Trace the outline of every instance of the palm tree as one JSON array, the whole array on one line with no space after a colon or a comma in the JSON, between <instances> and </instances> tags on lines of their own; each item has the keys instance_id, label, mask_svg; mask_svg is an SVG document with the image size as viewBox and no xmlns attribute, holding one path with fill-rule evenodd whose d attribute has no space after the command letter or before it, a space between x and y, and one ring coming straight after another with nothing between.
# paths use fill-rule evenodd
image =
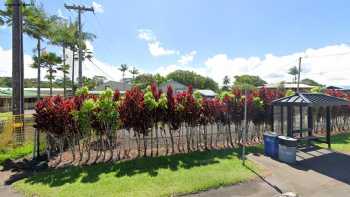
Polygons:
<instances>
[{"instance_id":1,"label":"palm tree","mask_svg":"<svg viewBox=\"0 0 350 197\"><path fill-rule=\"evenodd\" d=\"M298 73L298 69L295 65L294 67L291 67L288 72L288 74L292 75L294 78L293 79L295 84L296 82Z\"/></svg>"},{"instance_id":2,"label":"palm tree","mask_svg":"<svg viewBox=\"0 0 350 197\"><path fill-rule=\"evenodd\" d=\"M77 31L77 27L68 22L64 19L56 16L52 16L50 19L51 22L49 34L50 39L50 43L54 45L61 46L62 48L62 65L60 69L63 73L63 81L64 95L66 98L66 76L69 72L69 66L66 62L66 49L69 48L74 48L75 44L75 35ZM74 62L74 56L73 58L73 64Z\"/></svg>"},{"instance_id":3,"label":"palm tree","mask_svg":"<svg viewBox=\"0 0 350 197\"><path fill-rule=\"evenodd\" d=\"M227 91L229 88L230 80L228 76L226 76L228 75L224 76L223 83L223 90Z\"/></svg>"},{"instance_id":4,"label":"palm tree","mask_svg":"<svg viewBox=\"0 0 350 197\"><path fill-rule=\"evenodd\" d=\"M6 21L5 23L5 17L2 15L4 15L4 11L2 10L0 10L0 26L1 26L5 25Z\"/></svg>"},{"instance_id":5,"label":"palm tree","mask_svg":"<svg viewBox=\"0 0 350 197\"><path fill-rule=\"evenodd\" d=\"M70 68L69 64L65 64L65 61L63 61L61 65L57 68L57 70L62 72L63 76L63 85L64 97L66 97L67 96L66 91L66 82L67 76L65 75L69 74L69 68Z\"/></svg>"},{"instance_id":6,"label":"palm tree","mask_svg":"<svg viewBox=\"0 0 350 197\"><path fill-rule=\"evenodd\" d=\"M36 50L37 54L37 64L40 65L41 42L43 39L48 37L49 21L47 15L42 7L36 6L27 6L22 8L23 16L23 32L32 38L34 38L37 42ZM5 23L11 26L12 22L12 10L11 6L7 6L5 10L0 10L0 23ZM40 100L40 90L41 66L33 66L38 69L37 74L37 96ZM9 3L12 1L8 0L7 2Z\"/></svg>"},{"instance_id":7,"label":"palm tree","mask_svg":"<svg viewBox=\"0 0 350 197\"><path fill-rule=\"evenodd\" d=\"M66 59L66 49L70 49L71 50L73 54L72 63L72 86L73 94L75 89L74 84L74 70L75 66L74 66L76 58L75 56L79 46L83 48L84 49L86 49L86 44L84 43L88 40L91 41L97 37L94 34L86 32L82 32L82 37L81 41L79 41L78 34L78 27L77 23L72 23L67 21L67 20L57 16L53 16L51 17L50 18L51 24L50 29L50 33L49 35L51 43L52 44L62 47L62 55L63 65L67 64ZM87 59L90 56L86 56Z\"/></svg>"},{"instance_id":8,"label":"palm tree","mask_svg":"<svg viewBox=\"0 0 350 197\"><path fill-rule=\"evenodd\" d=\"M122 79L124 83L125 77L125 73L128 69L128 65L126 64L121 64L119 69L122 73Z\"/></svg>"},{"instance_id":9,"label":"palm tree","mask_svg":"<svg viewBox=\"0 0 350 197\"><path fill-rule=\"evenodd\" d=\"M42 7L36 6L26 6L22 8L23 18L23 32L37 41L36 50L37 54L36 65L32 65L37 69L37 98L39 101L40 97L41 77L41 61L40 63L41 57L41 41L45 38L47 38L48 24L49 24L47 16L45 12ZM11 6L6 6L6 10L0 10L0 25L5 25L3 24L12 25L12 14L13 10ZM39 148L40 144L39 139L39 132L35 129L35 139L33 155L34 157L39 156ZM7 0L6 3L11 3L11 0Z\"/></svg>"},{"instance_id":10,"label":"palm tree","mask_svg":"<svg viewBox=\"0 0 350 197\"><path fill-rule=\"evenodd\" d=\"M50 90L50 96L52 96L52 88L53 84L52 82L55 77L54 74L55 73L57 72L57 65L62 63L62 61L61 57L58 56L54 53L51 52L47 53L43 53L41 57L41 59L42 67L47 68L47 73L49 74L45 77L49 80Z\"/></svg>"},{"instance_id":11,"label":"palm tree","mask_svg":"<svg viewBox=\"0 0 350 197\"><path fill-rule=\"evenodd\" d=\"M133 82L135 79L135 75L136 77L139 73L138 68L137 70L134 66L133 69L132 69L128 71L132 74Z\"/></svg>"}]
</instances>

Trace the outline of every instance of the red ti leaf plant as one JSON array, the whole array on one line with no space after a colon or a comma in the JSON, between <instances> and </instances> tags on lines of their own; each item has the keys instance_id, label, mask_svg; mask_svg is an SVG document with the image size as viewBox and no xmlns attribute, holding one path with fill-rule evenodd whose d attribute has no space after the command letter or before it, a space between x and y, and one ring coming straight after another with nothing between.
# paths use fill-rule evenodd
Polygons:
<instances>
[{"instance_id":1,"label":"red ti leaf plant","mask_svg":"<svg viewBox=\"0 0 350 197\"><path fill-rule=\"evenodd\" d=\"M48 147L51 151L62 152L70 149L75 162L76 154L79 153L78 163L92 163L108 161L133 156L133 152L137 152L137 156L156 156L160 154L165 154L198 150L237 146L242 143L242 133L244 126L242 124L245 99L247 103L248 111L247 115L248 127L247 143L257 143L261 141L263 131L268 130L272 116L271 105L272 101L285 95L284 91L264 89L250 90L246 97L238 87L229 92L222 92L218 98L203 98L199 91L194 91L190 85L185 92L175 93L172 87L168 86L165 93L161 92L154 82L144 92L138 87L134 87L123 95L117 90L113 91L109 89L98 96L89 94L87 88L78 89L76 96L67 99L57 96L44 98L37 103L35 109L35 127L49 135ZM350 110L349 106L333 109L333 125L340 130L345 130L349 124ZM326 90L326 94L350 100L350 95L344 92L335 90ZM322 125L324 109L319 108L315 120L318 124L315 129L319 129ZM136 141L136 147L132 144Z\"/></svg>"}]
</instances>

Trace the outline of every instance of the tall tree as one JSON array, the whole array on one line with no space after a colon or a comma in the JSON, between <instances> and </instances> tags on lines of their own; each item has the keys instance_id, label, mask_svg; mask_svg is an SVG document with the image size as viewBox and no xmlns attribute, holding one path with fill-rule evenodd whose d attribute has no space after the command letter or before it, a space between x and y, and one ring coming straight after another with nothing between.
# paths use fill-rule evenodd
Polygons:
<instances>
[{"instance_id":1,"label":"tall tree","mask_svg":"<svg viewBox=\"0 0 350 197\"><path fill-rule=\"evenodd\" d=\"M92 80L95 81L96 85L97 86L101 85L108 79L104 76L93 76Z\"/></svg>"},{"instance_id":2,"label":"tall tree","mask_svg":"<svg viewBox=\"0 0 350 197\"><path fill-rule=\"evenodd\" d=\"M153 76L155 81L156 82L158 86L166 81L166 78L158 73ZM150 83L149 85L151 85Z\"/></svg>"},{"instance_id":3,"label":"tall tree","mask_svg":"<svg viewBox=\"0 0 350 197\"><path fill-rule=\"evenodd\" d=\"M95 81L91 78L84 76L83 77L83 86L88 88L90 90L95 88L96 86L96 81Z\"/></svg>"},{"instance_id":4,"label":"tall tree","mask_svg":"<svg viewBox=\"0 0 350 197\"><path fill-rule=\"evenodd\" d=\"M63 78L63 83L64 97L66 97L67 96L66 91L67 73L68 75L69 73L69 68L70 68L69 64L65 64L64 60L61 65L60 63L60 65L57 68L57 70L62 72Z\"/></svg>"},{"instance_id":5,"label":"tall tree","mask_svg":"<svg viewBox=\"0 0 350 197\"><path fill-rule=\"evenodd\" d=\"M125 73L128 69L128 65L126 64L121 64L119 68L119 69L122 73L122 79L124 82L125 78Z\"/></svg>"},{"instance_id":6,"label":"tall tree","mask_svg":"<svg viewBox=\"0 0 350 197\"><path fill-rule=\"evenodd\" d=\"M52 96L52 92L53 80L55 78L54 74L58 71L57 70L58 65L62 63L62 59L54 53L51 52L47 53L46 52L42 54L40 62L42 63L42 67L47 69L48 76L47 74L46 78L49 80L50 88L50 96Z\"/></svg>"},{"instance_id":7,"label":"tall tree","mask_svg":"<svg viewBox=\"0 0 350 197\"><path fill-rule=\"evenodd\" d=\"M129 71L132 76L134 82L135 79L135 75L136 77L139 73L138 68L137 70L134 66L130 71L129 69Z\"/></svg>"},{"instance_id":8,"label":"tall tree","mask_svg":"<svg viewBox=\"0 0 350 197\"><path fill-rule=\"evenodd\" d=\"M48 32L50 21L49 23L48 17L42 7L43 6L36 5L32 6L26 6L22 8L23 16L23 32L29 36L37 41L36 49L38 60L37 64L41 65L40 64L41 43L44 39L48 37ZM7 6L5 10L0 10L1 21L11 26L12 22L12 10L10 6ZM40 71L41 66L37 66L37 95L40 99L40 87L41 69ZM11 0L7 0L7 3L13 2Z\"/></svg>"},{"instance_id":9,"label":"tall tree","mask_svg":"<svg viewBox=\"0 0 350 197\"><path fill-rule=\"evenodd\" d=\"M53 15L50 19L50 27L49 36L51 44L53 44L62 47L62 64L59 68L59 70L63 72L63 81L64 97L66 97L66 76L69 72L69 66L66 61L67 56L66 55L66 49L70 47L75 44L75 35L77 31L75 26L70 23L69 23L64 19L60 17L54 16Z\"/></svg>"},{"instance_id":10,"label":"tall tree","mask_svg":"<svg viewBox=\"0 0 350 197\"><path fill-rule=\"evenodd\" d=\"M177 81L185 85L191 85L196 89L210 89L214 91L217 91L218 89L218 84L212 79L211 78L202 76L196 73L191 71L181 70L176 70L176 71L169 73L166 78L169 80L170 79Z\"/></svg>"},{"instance_id":11,"label":"tall tree","mask_svg":"<svg viewBox=\"0 0 350 197\"><path fill-rule=\"evenodd\" d=\"M230 84L230 80L228 76L226 76L228 75L224 76L223 83L223 87L221 88L225 91L228 91L229 89Z\"/></svg>"},{"instance_id":12,"label":"tall tree","mask_svg":"<svg viewBox=\"0 0 350 197\"><path fill-rule=\"evenodd\" d=\"M144 90L148 86L155 82L156 82L156 80L154 76L152 74L144 73L145 74L141 74L135 77L134 81L133 79L133 84L139 87L139 88Z\"/></svg>"},{"instance_id":13,"label":"tall tree","mask_svg":"<svg viewBox=\"0 0 350 197\"><path fill-rule=\"evenodd\" d=\"M250 75L241 75L239 76L234 76L235 81L234 82L234 86L241 86L245 84L247 84L255 87L262 86L267 83L266 82L258 76Z\"/></svg>"},{"instance_id":14,"label":"tall tree","mask_svg":"<svg viewBox=\"0 0 350 197\"><path fill-rule=\"evenodd\" d=\"M292 75L293 77L293 82L296 83L297 79L298 72L298 68L295 66L293 67L292 67L288 70L288 74Z\"/></svg>"},{"instance_id":15,"label":"tall tree","mask_svg":"<svg viewBox=\"0 0 350 197\"><path fill-rule=\"evenodd\" d=\"M307 78L306 78L302 80L301 79L301 83L312 86L321 86L319 87L323 86L325 86L311 79Z\"/></svg>"}]
</instances>

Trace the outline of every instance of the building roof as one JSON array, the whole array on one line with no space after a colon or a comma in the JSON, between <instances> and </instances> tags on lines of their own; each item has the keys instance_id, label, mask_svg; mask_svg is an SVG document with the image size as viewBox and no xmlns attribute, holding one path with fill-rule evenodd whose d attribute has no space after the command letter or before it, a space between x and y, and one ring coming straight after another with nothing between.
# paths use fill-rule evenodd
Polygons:
<instances>
[{"instance_id":1,"label":"building roof","mask_svg":"<svg viewBox=\"0 0 350 197\"><path fill-rule=\"evenodd\" d=\"M88 94L98 95L102 94L104 91L103 89L102 91L96 90L92 90L88 92L90 93ZM125 94L126 91L119 91L121 95L122 93L122 95Z\"/></svg>"},{"instance_id":2,"label":"building roof","mask_svg":"<svg viewBox=\"0 0 350 197\"><path fill-rule=\"evenodd\" d=\"M284 88L289 89L297 89L298 85L297 83L284 83L283 86ZM267 84L261 87L270 88L278 88L282 85L279 83L275 83L271 84ZM305 84L300 83L299 86L300 89L311 89L315 87L316 86L312 86Z\"/></svg>"},{"instance_id":3,"label":"building roof","mask_svg":"<svg viewBox=\"0 0 350 197\"><path fill-rule=\"evenodd\" d=\"M325 88L330 89L334 89L338 90L343 89L342 87L334 86L328 86Z\"/></svg>"},{"instance_id":4,"label":"building roof","mask_svg":"<svg viewBox=\"0 0 350 197\"><path fill-rule=\"evenodd\" d=\"M132 86L130 83L126 83L114 81L109 81L107 82L106 82L98 86L97 85L95 89L93 90L98 91L102 91L106 89L106 87L108 87L112 89L113 90L117 89L121 91L124 91L129 90L133 87Z\"/></svg>"},{"instance_id":5,"label":"building roof","mask_svg":"<svg viewBox=\"0 0 350 197\"><path fill-rule=\"evenodd\" d=\"M335 106L350 105L350 102L344 99L338 98L336 97L323 94L315 93L297 93L291 96L281 98L273 101L272 103L273 105L296 106Z\"/></svg>"},{"instance_id":6,"label":"building roof","mask_svg":"<svg viewBox=\"0 0 350 197\"><path fill-rule=\"evenodd\" d=\"M214 97L218 94L213 91L209 89L198 89L195 91L199 92L202 96L207 97Z\"/></svg>"},{"instance_id":7,"label":"building roof","mask_svg":"<svg viewBox=\"0 0 350 197\"><path fill-rule=\"evenodd\" d=\"M37 92L36 88L24 88L24 98L36 98L37 96ZM0 98L11 98L12 96L12 88L0 88ZM43 94L43 91L41 91L41 96L48 96L48 94Z\"/></svg>"},{"instance_id":8,"label":"building roof","mask_svg":"<svg viewBox=\"0 0 350 197\"><path fill-rule=\"evenodd\" d=\"M187 90L187 86L177 81L171 79L167 81L162 83L163 84L160 84L159 88L163 91L165 92L167 88L169 85L173 87L172 88L175 90L173 91L182 90Z\"/></svg>"}]
</instances>

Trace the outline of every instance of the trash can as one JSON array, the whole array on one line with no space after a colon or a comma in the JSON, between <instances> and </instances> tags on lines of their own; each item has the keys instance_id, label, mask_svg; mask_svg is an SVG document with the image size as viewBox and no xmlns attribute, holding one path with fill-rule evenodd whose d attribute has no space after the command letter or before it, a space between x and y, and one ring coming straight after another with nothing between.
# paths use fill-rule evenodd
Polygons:
<instances>
[{"instance_id":1,"label":"trash can","mask_svg":"<svg viewBox=\"0 0 350 197\"><path fill-rule=\"evenodd\" d=\"M279 144L278 155L279 160L286 163L295 163L296 161L296 153L297 143L297 139L289 137L283 136L279 136L278 139Z\"/></svg>"},{"instance_id":2,"label":"trash can","mask_svg":"<svg viewBox=\"0 0 350 197\"><path fill-rule=\"evenodd\" d=\"M265 132L263 136L264 142L264 154L271 157L276 158L278 157L278 135L276 133L272 132Z\"/></svg>"}]
</instances>

